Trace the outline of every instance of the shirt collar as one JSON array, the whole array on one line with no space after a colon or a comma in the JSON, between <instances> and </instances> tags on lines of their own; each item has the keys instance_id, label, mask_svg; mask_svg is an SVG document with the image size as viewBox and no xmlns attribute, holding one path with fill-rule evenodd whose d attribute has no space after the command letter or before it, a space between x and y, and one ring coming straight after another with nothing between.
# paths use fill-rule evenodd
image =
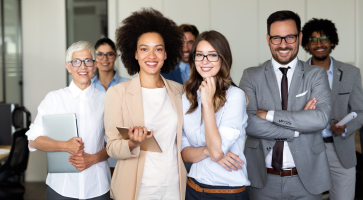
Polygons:
<instances>
[{"instance_id":1,"label":"shirt collar","mask_svg":"<svg viewBox=\"0 0 363 200\"><path fill-rule=\"evenodd\" d=\"M118 82L116 83L120 82L121 77L118 75L117 71L114 70L114 76L112 80L109 82L114 81ZM99 82L98 75L98 73L96 76L91 79L91 82L95 84L97 82Z\"/></svg>"},{"instance_id":2,"label":"shirt collar","mask_svg":"<svg viewBox=\"0 0 363 200\"><path fill-rule=\"evenodd\" d=\"M290 67L293 72L297 64L298 58L297 56L296 58L289 63L285 65L281 65L281 64L274 60L274 58L271 59L272 63L272 64L274 71L280 71L279 68L281 67L285 68Z\"/></svg>"},{"instance_id":3,"label":"shirt collar","mask_svg":"<svg viewBox=\"0 0 363 200\"><path fill-rule=\"evenodd\" d=\"M94 89L93 84L91 80L91 83L89 87L88 87L84 90L83 91L77 86L75 84L72 79L72 82L70 83L69 88L73 97L73 98L77 98L81 93L84 93L86 97L91 97L92 93L93 95Z\"/></svg>"},{"instance_id":4,"label":"shirt collar","mask_svg":"<svg viewBox=\"0 0 363 200\"><path fill-rule=\"evenodd\" d=\"M333 74L334 66L334 62L331 56L330 59L331 62L330 65L329 70L327 70L328 75L329 74ZM309 59L309 64L311 65L312 58Z\"/></svg>"},{"instance_id":5,"label":"shirt collar","mask_svg":"<svg viewBox=\"0 0 363 200\"><path fill-rule=\"evenodd\" d=\"M182 71L187 71L185 70L190 69L189 65L183 62L180 62L179 66Z\"/></svg>"}]
</instances>

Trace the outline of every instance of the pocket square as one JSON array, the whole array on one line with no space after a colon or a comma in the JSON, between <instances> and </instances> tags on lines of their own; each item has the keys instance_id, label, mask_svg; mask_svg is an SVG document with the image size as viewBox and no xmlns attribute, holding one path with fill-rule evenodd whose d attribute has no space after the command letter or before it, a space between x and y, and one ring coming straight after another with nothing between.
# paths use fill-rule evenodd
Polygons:
<instances>
[{"instance_id":1,"label":"pocket square","mask_svg":"<svg viewBox=\"0 0 363 200\"><path fill-rule=\"evenodd\" d=\"M305 95L307 93L307 89L306 91L300 94L296 95L296 97L300 97Z\"/></svg>"}]
</instances>

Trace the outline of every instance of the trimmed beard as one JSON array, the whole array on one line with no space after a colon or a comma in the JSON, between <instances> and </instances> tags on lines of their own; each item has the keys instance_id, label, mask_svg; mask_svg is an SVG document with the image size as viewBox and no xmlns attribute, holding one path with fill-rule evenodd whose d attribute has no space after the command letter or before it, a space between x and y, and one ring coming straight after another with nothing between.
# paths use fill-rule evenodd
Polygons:
<instances>
[{"instance_id":1,"label":"trimmed beard","mask_svg":"<svg viewBox=\"0 0 363 200\"><path fill-rule=\"evenodd\" d=\"M313 56L316 60L320 61L324 61L326 59L328 59L326 58L330 55L326 56L318 57Z\"/></svg>"}]
</instances>

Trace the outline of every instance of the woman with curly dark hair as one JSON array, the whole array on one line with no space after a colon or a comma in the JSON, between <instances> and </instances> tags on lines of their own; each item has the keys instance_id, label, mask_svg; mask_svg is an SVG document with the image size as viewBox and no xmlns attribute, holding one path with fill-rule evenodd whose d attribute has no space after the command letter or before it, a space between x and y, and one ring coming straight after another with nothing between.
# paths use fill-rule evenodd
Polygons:
<instances>
[{"instance_id":1,"label":"woman with curly dark hair","mask_svg":"<svg viewBox=\"0 0 363 200\"><path fill-rule=\"evenodd\" d=\"M199 35L194 44L189 57L189 62L191 69L191 75L184 85L185 92L182 97L184 118L183 133L181 145L182 153L182 157L184 161L193 163L190 171L188 175L188 185L186 191L186 200L214 199L241 199L245 200L249 199L246 187L250 185L247 175L247 171L245 163L246 159L243 153L244 148L247 122L246 106L248 103L248 98L244 91L236 86L233 82L230 73L232 62L232 55L228 41L222 34L216 31L207 31Z\"/></svg>"},{"instance_id":2,"label":"woman with curly dark hair","mask_svg":"<svg viewBox=\"0 0 363 200\"><path fill-rule=\"evenodd\" d=\"M180 153L180 148L182 133L182 85L163 78L159 73L167 73L175 67L182 56L183 34L172 20L164 17L160 12L153 9L145 9L133 13L122 21L122 25L116 32L116 45L121 54L121 59L130 76L139 73L135 78L121 83L108 89L105 100L105 129L108 141L106 149L109 156L118 159L111 183L111 198L126 200L161 199L179 200L185 198L186 172ZM163 153L140 150L140 145L147 139L154 136ZM116 126L123 127L129 127L129 139L123 139L117 130Z\"/></svg>"}]
</instances>

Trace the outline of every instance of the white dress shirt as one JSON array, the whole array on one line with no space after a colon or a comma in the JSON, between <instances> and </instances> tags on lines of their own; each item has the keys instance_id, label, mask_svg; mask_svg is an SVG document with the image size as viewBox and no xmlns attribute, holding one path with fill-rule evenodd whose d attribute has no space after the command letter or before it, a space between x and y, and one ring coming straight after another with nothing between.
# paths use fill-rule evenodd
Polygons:
<instances>
[{"instance_id":1,"label":"white dress shirt","mask_svg":"<svg viewBox=\"0 0 363 200\"><path fill-rule=\"evenodd\" d=\"M280 94L280 101L281 99L281 82L283 75L279 68L281 67L284 68L290 67L291 68L287 71L288 89L290 89L290 86L293 75L295 69L297 64L298 59L296 56L296 58L286 65L282 65L275 61L273 58L271 59L273 68L275 73ZM285 141L284 141L282 170L283 169L291 168L295 167L295 164L289 147L287 142ZM272 160L272 158L273 148L266 157L265 159L266 167L268 168L272 168L271 164ZM274 115L274 111L268 111L266 118L267 121L273 122ZM295 131L295 137L299 137L299 132Z\"/></svg>"},{"instance_id":2,"label":"white dress shirt","mask_svg":"<svg viewBox=\"0 0 363 200\"><path fill-rule=\"evenodd\" d=\"M67 113L76 113L78 133L84 143L84 152L90 154L94 154L100 151L104 148L105 137L104 126L104 101L105 93L96 89L91 85L83 91L75 85L72 81L69 87L50 92L40 104L38 108L38 113L34 122L30 127L30 129L26 134L29 140L35 140L38 136L43 136L42 116L47 115ZM48 173L46 184L59 194L65 197L80 199L88 199L100 196L106 193L110 190L110 181L111 179L109 167L107 161L103 161L93 165L87 169L79 173ZM35 151L36 149L28 147L30 151Z\"/></svg>"},{"instance_id":3,"label":"white dress shirt","mask_svg":"<svg viewBox=\"0 0 363 200\"><path fill-rule=\"evenodd\" d=\"M161 153L147 151L144 166L144 171L142 179L142 184L149 186L154 186L161 187L179 184L179 176L177 154L177 145L176 140L178 119L175 110L165 87L161 88L152 89L142 88L143 109L145 126L148 130L153 129L155 138L163 152Z\"/></svg>"},{"instance_id":4,"label":"white dress shirt","mask_svg":"<svg viewBox=\"0 0 363 200\"><path fill-rule=\"evenodd\" d=\"M246 97L244 91L239 88L232 86L230 86L226 93L226 97L227 101L219 111L215 113L216 124L222 141L222 150L225 154L229 151L239 156L239 157L245 164L238 163L242 166L242 170L234 171L229 172L216 162L212 161L210 157L208 157L196 163L193 163L188 176L194 178L199 182L204 184L216 186L249 186L250 184L247 173L247 164L246 159L243 153L245 141L247 122L248 117L246 111ZM201 125L201 102L200 93L198 89L197 93L198 107L193 113L186 114L190 107L190 103L186 97L185 92L182 97L184 118L183 119L183 132L181 144L181 151L186 147L190 146L195 147L199 147L206 146L205 131L205 127L204 120Z\"/></svg>"}]
</instances>

